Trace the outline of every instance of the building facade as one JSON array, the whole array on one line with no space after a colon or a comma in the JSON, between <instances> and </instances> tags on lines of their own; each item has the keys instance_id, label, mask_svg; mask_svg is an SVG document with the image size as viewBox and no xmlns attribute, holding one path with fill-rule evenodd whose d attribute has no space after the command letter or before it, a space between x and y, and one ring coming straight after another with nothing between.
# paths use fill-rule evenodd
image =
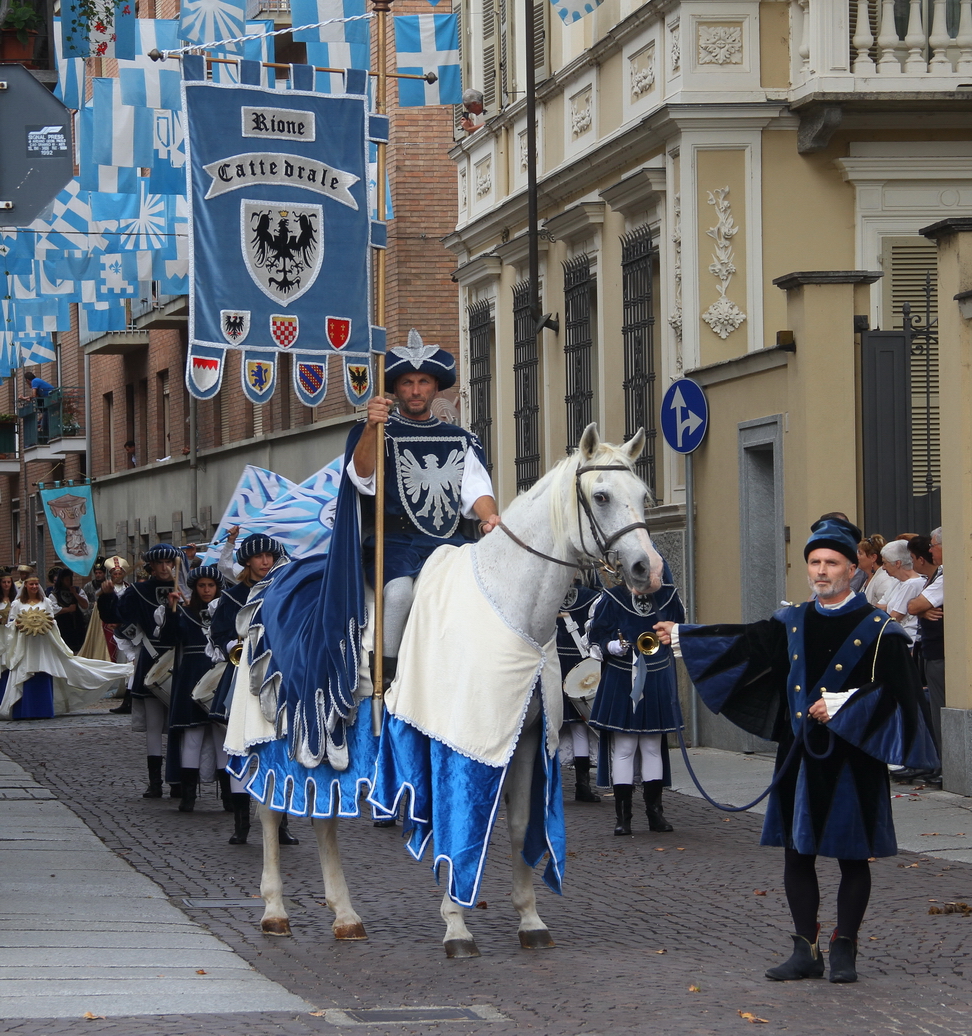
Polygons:
<instances>
[{"instance_id":1,"label":"building facade","mask_svg":"<svg viewBox=\"0 0 972 1036\"><path fill-rule=\"evenodd\" d=\"M752 621L808 594L802 550L810 524L824 511L843 510L869 533L927 532L941 521L943 482L939 394L938 263L935 243L919 232L931 223L968 212L972 199L972 4L967 0L825 0L782 2L609 0L569 26L538 3L533 40L524 39L524 11L506 0L462 3L465 75L486 93L486 124L454 147L460 217L448 244L456 257L463 347L469 377L468 421L488 439L500 500L507 501L572 446L590 419L614 442L645 425L649 441L642 470L658 501L650 521L678 576L685 553L685 461L662 442L660 400L673 379L687 375L705 387L710 411L710 430L693 458L697 619L701 621ZM537 168L541 310L559 318L535 337L528 310L527 171L531 157ZM525 46L532 45L537 72L536 155L526 154ZM703 715L702 742L751 749L752 740Z\"/></svg>"}]
</instances>

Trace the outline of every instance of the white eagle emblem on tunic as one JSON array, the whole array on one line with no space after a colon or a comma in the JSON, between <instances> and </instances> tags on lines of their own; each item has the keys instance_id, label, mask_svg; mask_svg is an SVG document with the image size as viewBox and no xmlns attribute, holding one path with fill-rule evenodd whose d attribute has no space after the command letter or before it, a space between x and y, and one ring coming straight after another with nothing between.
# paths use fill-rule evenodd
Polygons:
<instances>
[{"instance_id":1,"label":"white eagle emblem on tunic","mask_svg":"<svg viewBox=\"0 0 972 1036\"><path fill-rule=\"evenodd\" d=\"M424 466L409 449L402 450L402 486L413 506L419 503L423 494L427 494L424 505L414 513L416 518L431 517L435 530L441 529L447 519L451 520L457 513L454 503L459 497L464 465L464 455L461 449L452 449L440 468L438 458L433 454L424 455Z\"/></svg>"}]
</instances>

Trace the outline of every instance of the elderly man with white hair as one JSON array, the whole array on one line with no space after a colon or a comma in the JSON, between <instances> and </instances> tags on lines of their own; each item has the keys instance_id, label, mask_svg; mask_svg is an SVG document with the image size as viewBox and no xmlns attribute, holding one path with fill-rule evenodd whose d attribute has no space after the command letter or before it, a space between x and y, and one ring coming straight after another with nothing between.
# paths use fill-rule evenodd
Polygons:
<instances>
[{"instance_id":1,"label":"elderly man with white hair","mask_svg":"<svg viewBox=\"0 0 972 1036\"><path fill-rule=\"evenodd\" d=\"M908 605L912 599L921 594L924 584L923 578L914 571L912 556L908 549L908 543L904 540L894 540L884 546L881 553L885 570L898 581L878 606L887 611L890 616L900 624L907 634L913 645L919 628L917 616L909 614Z\"/></svg>"}]
</instances>

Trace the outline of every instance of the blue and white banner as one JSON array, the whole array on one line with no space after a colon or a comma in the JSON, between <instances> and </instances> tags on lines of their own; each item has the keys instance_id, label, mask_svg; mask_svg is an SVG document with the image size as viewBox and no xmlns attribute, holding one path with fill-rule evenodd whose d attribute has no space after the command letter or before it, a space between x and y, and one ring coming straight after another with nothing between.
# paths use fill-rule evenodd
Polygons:
<instances>
[{"instance_id":1,"label":"blue and white banner","mask_svg":"<svg viewBox=\"0 0 972 1036\"><path fill-rule=\"evenodd\" d=\"M293 25L298 26L326 22L331 23L296 32L293 37L295 41L310 42L369 44L369 20L359 17L366 13L366 0L291 0ZM354 21L332 20L354 18Z\"/></svg>"},{"instance_id":2,"label":"blue and white banner","mask_svg":"<svg viewBox=\"0 0 972 1036\"><path fill-rule=\"evenodd\" d=\"M107 19L97 18L92 24L81 8L80 0L65 0L61 7L60 29L62 37L62 53L65 58L80 57L84 58L91 57L130 59L135 57L135 3L130 0L116 0L109 24Z\"/></svg>"},{"instance_id":3,"label":"blue and white banner","mask_svg":"<svg viewBox=\"0 0 972 1036\"><path fill-rule=\"evenodd\" d=\"M190 43L208 44L245 35L246 0L183 0L180 17L179 36ZM235 53L240 53L238 45L233 48Z\"/></svg>"},{"instance_id":4,"label":"blue and white banner","mask_svg":"<svg viewBox=\"0 0 972 1036\"><path fill-rule=\"evenodd\" d=\"M80 575L87 575L91 570L98 554L99 540L92 497L91 486L70 486L42 489L40 493L45 511L51 543L57 555L67 568Z\"/></svg>"},{"instance_id":5,"label":"blue and white banner","mask_svg":"<svg viewBox=\"0 0 972 1036\"><path fill-rule=\"evenodd\" d=\"M433 71L439 80L432 84L418 80L398 79L399 107L450 104L461 104L462 92L458 29L458 14L397 15L394 19L397 69L399 73L423 75Z\"/></svg>"},{"instance_id":6,"label":"blue and white banner","mask_svg":"<svg viewBox=\"0 0 972 1036\"><path fill-rule=\"evenodd\" d=\"M136 22L136 52L134 60L118 60L122 104L157 109L178 110L181 106L181 75L177 62L171 61L165 63L154 61L147 55L154 49L165 51L174 50L179 48L178 20L138 18Z\"/></svg>"},{"instance_id":7,"label":"blue and white banner","mask_svg":"<svg viewBox=\"0 0 972 1036\"><path fill-rule=\"evenodd\" d=\"M188 390L199 399L212 395L221 377L220 352L226 348L321 355L338 354L367 362L373 338L370 320L372 223L368 205L367 138L369 123L364 94L322 95L300 91L281 92L253 86L219 85L188 79L184 84L190 175L190 352L187 374ZM268 370L243 367L244 386L251 399L263 398ZM196 66L186 61L183 66L193 75Z\"/></svg>"},{"instance_id":8,"label":"blue and white banner","mask_svg":"<svg viewBox=\"0 0 972 1036\"><path fill-rule=\"evenodd\" d=\"M149 109L123 105L119 78L93 78L93 105L94 109L91 158L98 165L125 167L149 167L154 157L153 142L153 112Z\"/></svg>"},{"instance_id":9,"label":"blue and white banner","mask_svg":"<svg viewBox=\"0 0 972 1036\"><path fill-rule=\"evenodd\" d=\"M602 0L551 0L551 3L561 20L569 24L581 19L601 5Z\"/></svg>"},{"instance_id":10,"label":"blue and white banner","mask_svg":"<svg viewBox=\"0 0 972 1036\"><path fill-rule=\"evenodd\" d=\"M70 109L79 110L83 105L86 91L85 87L86 67L84 57L65 57L64 52L64 43L60 18L54 18L53 23L58 83L53 92Z\"/></svg>"}]
</instances>

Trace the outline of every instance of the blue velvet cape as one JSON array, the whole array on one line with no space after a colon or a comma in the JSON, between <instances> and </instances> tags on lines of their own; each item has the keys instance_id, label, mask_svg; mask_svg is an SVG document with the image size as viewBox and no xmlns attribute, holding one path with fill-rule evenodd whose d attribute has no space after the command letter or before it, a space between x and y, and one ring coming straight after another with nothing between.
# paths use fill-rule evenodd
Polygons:
<instances>
[{"instance_id":1,"label":"blue velvet cape","mask_svg":"<svg viewBox=\"0 0 972 1036\"><path fill-rule=\"evenodd\" d=\"M788 847L804 854L863 859L897 854L886 765L937 766L938 758L930 732L928 707L903 629L856 594L840 608L826 611L817 602L788 607L767 620L747 625L679 626L679 644L688 672L705 704L752 734L778 741L777 772L797 738L796 757L769 798L761 844ZM807 718L807 709L824 691L857 690L825 726Z\"/></svg>"}]
</instances>

